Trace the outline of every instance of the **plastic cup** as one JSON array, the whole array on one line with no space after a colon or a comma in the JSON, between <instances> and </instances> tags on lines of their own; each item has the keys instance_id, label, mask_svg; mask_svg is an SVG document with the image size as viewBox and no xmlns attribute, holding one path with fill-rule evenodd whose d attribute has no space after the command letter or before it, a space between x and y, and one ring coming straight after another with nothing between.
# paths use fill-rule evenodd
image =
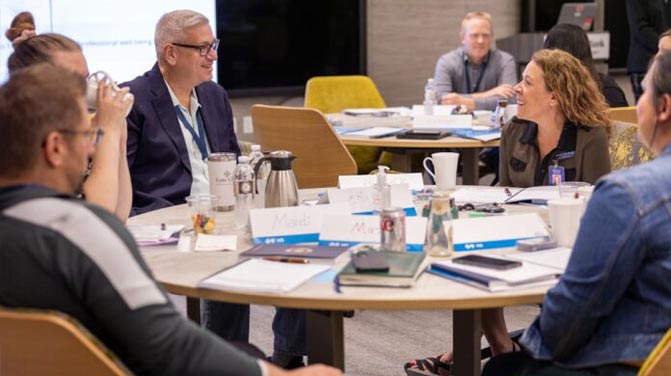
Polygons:
<instances>
[{"instance_id":1,"label":"plastic cup","mask_svg":"<svg viewBox=\"0 0 671 376\"><path fill-rule=\"evenodd\" d=\"M188 196L186 199L187 204L190 209L191 220L190 222L193 227L194 232L198 234L202 233L209 234L213 233L216 227L216 222L213 214L215 210L218 200L217 196L202 194Z\"/></svg>"}]
</instances>

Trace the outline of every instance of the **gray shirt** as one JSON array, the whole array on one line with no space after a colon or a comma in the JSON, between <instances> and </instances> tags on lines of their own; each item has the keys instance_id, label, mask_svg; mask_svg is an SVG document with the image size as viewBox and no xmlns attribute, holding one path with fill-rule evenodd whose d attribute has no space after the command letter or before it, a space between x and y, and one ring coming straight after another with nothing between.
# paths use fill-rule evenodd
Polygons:
<instances>
[{"instance_id":1,"label":"gray shirt","mask_svg":"<svg viewBox=\"0 0 671 376\"><path fill-rule=\"evenodd\" d=\"M439 98L443 95L450 93L464 94L468 96L472 93L486 91L503 84L515 85L517 81L516 68L513 58L510 54L499 50L491 49L486 67L483 63L478 64L468 63L468 68L471 90L468 89L466 75L466 55L462 46L441 56L437 63L434 77ZM495 110L498 96L475 99L475 110ZM484 67L484 71L480 84L475 87Z\"/></svg>"}]
</instances>

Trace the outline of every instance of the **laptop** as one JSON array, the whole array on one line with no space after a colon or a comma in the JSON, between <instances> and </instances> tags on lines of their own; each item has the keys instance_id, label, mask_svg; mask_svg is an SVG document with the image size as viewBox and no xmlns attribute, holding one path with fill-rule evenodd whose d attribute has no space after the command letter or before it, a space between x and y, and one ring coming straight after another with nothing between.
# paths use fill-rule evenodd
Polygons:
<instances>
[{"instance_id":1,"label":"laptop","mask_svg":"<svg viewBox=\"0 0 671 376\"><path fill-rule=\"evenodd\" d=\"M564 3L562 7L556 24L565 23L577 25L583 28L583 30L588 31L591 29L597 10L597 3Z\"/></svg>"}]
</instances>

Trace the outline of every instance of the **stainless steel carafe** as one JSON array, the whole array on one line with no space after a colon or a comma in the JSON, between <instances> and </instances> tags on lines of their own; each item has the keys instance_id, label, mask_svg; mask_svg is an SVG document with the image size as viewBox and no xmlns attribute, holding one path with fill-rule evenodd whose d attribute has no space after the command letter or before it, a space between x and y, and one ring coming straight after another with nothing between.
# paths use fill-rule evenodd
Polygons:
<instances>
[{"instance_id":1,"label":"stainless steel carafe","mask_svg":"<svg viewBox=\"0 0 671 376\"><path fill-rule=\"evenodd\" d=\"M295 176L291 168L291 163L295 158L290 151L280 150L271 152L269 157L265 157L259 160L254 168L256 173L264 160L269 160L271 165L271 170L268 176L265 193L265 208L277 207L298 206L298 190Z\"/></svg>"}]
</instances>

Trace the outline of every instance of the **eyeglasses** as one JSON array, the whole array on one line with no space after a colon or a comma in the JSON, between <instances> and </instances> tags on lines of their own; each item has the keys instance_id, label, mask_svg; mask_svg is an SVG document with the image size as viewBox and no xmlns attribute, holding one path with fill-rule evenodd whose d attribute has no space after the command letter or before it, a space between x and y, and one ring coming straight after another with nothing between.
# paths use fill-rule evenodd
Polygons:
<instances>
[{"instance_id":1,"label":"eyeglasses","mask_svg":"<svg viewBox=\"0 0 671 376\"><path fill-rule=\"evenodd\" d=\"M88 137L88 141L94 145L98 145L104 135L103 129L95 127L91 127L90 129L86 130L81 130L61 129L56 131L64 134L82 134Z\"/></svg>"},{"instance_id":2,"label":"eyeglasses","mask_svg":"<svg viewBox=\"0 0 671 376\"><path fill-rule=\"evenodd\" d=\"M206 56L209 52L211 50L216 52L218 48L220 41L219 39L216 39L210 44L194 45L186 44L171 42L171 44L180 47L194 49L199 51L199 55L202 56Z\"/></svg>"}]
</instances>

